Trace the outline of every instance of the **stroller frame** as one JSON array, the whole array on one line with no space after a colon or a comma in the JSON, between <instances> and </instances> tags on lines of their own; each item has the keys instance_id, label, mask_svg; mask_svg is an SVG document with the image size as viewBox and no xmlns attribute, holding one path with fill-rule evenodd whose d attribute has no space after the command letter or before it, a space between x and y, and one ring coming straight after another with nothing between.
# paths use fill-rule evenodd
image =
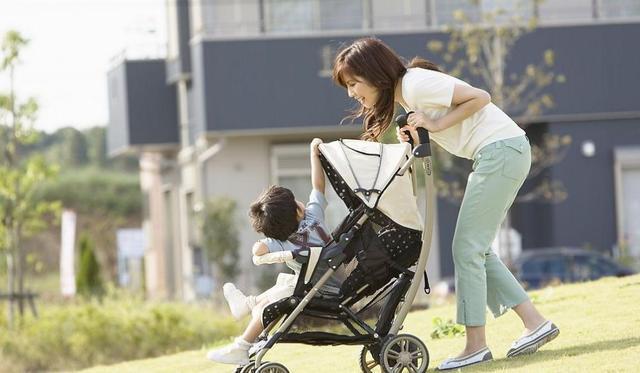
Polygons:
<instances>
[{"instance_id":1,"label":"stroller frame","mask_svg":"<svg viewBox=\"0 0 640 373\"><path fill-rule=\"evenodd\" d=\"M261 337L267 340L252 358L256 360L238 368L236 372L259 372L268 369L278 372L288 372L285 367L277 363L263 363L263 358L276 343L304 343L316 345L334 345L343 344L364 346L361 356L361 369L365 352L369 350L375 361L383 367L383 371L397 371L385 358L387 354L392 357L391 364L405 362L398 354L406 351L407 344L413 344L426 353L426 363L418 367L407 368L411 371L425 371L428 365L428 351L422 342L412 335L397 335L411 307L422 281L429 253L435 216L434 198L435 194L433 182L431 154L428 140L413 150L411 156L405 161L396 174L402 177L418 161L422 161L425 177L425 191L426 195L425 222L422 234L422 246L415 270L404 269L395 281L389 293L389 298L381 310L379 320L384 321L378 323L375 330L353 312L349 307L354 296L349 297L338 305L331 316L320 314L315 315L309 310L306 314L320 318L340 320L354 336L347 336L324 332L302 333L287 333L298 318L312 301L320 289L329 279L347 257L343 252L355 233L369 218L370 211L363 205L351 212L347 221L339 232L334 232L334 237L338 237L337 243L333 240L323 248L323 259L327 261L329 268L302 298L290 297L287 302L296 307L290 313L280 316L266 327ZM373 303L379 295L385 292L386 288L377 294L369 304ZM269 338L269 333L281 322L280 326ZM384 327L388 322L393 319L391 327ZM359 326L365 333L358 331L354 326ZM404 303L396 314L397 307L402 302ZM305 336L312 333L313 337Z\"/></svg>"}]
</instances>

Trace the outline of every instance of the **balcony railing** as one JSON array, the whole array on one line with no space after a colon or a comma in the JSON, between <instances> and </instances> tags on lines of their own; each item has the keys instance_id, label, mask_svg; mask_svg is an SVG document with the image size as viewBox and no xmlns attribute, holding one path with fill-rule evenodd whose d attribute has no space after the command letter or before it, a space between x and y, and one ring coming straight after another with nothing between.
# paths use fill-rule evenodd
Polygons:
<instances>
[{"instance_id":1,"label":"balcony railing","mask_svg":"<svg viewBox=\"0 0 640 373\"><path fill-rule=\"evenodd\" d=\"M476 5L468 0L245 0L195 0L192 11L192 34L208 37L239 37L269 35L318 34L340 31L379 31L432 30L456 24L455 11L463 11L470 20L480 21L482 14L500 9L505 11L505 17L516 14L525 20L535 16L541 25L562 23L569 24L597 22L640 21L640 0L549 0L545 1L527 0L479 0Z\"/></svg>"}]
</instances>

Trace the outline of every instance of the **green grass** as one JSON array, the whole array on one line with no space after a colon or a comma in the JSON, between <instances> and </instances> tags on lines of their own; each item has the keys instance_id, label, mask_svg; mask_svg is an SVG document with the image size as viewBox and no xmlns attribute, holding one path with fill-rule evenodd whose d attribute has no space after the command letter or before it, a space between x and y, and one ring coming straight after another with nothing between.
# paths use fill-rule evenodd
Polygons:
<instances>
[{"instance_id":1,"label":"green grass","mask_svg":"<svg viewBox=\"0 0 640 373\"><path fill-rule=\"evenodd\" d=\"M559 337L533 355L509 359L504 356L511 343L522 331L521 324L512 311L497 320L488 315L487 338L495 360L464 371L555 372L603 372L638 371L640 367L640 274L632 277L603 279L595 282L551 287L531 293L534 303L545 316L555 322L561 330ZM317 347L301 345L282 344L277 346L266 355L266 360L283 363L291 372L359 372L358 359L360 346ZM204 358L206 350L202 349L153 359L142 360L104 367L94 367L86 372L234 372L234 366L211 363ZM433 317L454 318L455 305L450 304L412 313L407 316L403 332L416 335L425 342L431 354L430 372L444 359L461 351L464 344L464 337L435 340L429 338Z\"/></svg>"}]
</instances>

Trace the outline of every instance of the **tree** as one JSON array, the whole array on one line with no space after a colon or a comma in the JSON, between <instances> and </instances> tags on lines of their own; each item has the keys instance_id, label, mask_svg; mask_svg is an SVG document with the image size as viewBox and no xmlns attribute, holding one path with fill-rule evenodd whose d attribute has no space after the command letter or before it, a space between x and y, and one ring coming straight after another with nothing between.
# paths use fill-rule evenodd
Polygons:
<instances>
[{"instance_id":1,"label":"tree","mask_svg":"<svg viewBox=\"0 0 640 373\"><path fill-rule=\"evenodd\" d=\"M88 160L87 151L87 140L82 132L75 128L71 127L67 127L57 130L55 135L60 136L60 141L55 149L56 153L56 157L65 168L72 168L86 165Z\"/></svg>"},{"instance_id":2,"label":"tree","mask_svg":"<svg viewBox=\"0 0 640 373\"><path fill-rule=\"evenodd\" d=\"M507 76L507 64L510 51L519 39L536 28L537 21L532 8L525 7L522 2L510 3L513 7L510 11L497 7L491 11L479 12L479 0L471 1L480 14L470 15L461 10L456 10L453 15L457 25L446 27L449 37L448 42L432 41L427 44L428 50L441 55L445 63L447 73L479 81L478 85L491 93L492 101L499 107L505 109L524 126L534 122L543 111L554 106L553 97L544 90L554 83L563 83L566 77L553 71L555 55L553 50L548 49L544 51L539 62L528 64L520 74L512 73ZM545 135L540 144L532 144L532 166L528 179L536 178L548 167L560 161L564 156L571 142L570 136ZM464 193L464 187L468 170L447 153L436 147L439 168L453 174L460 175L452 180L440 177L436 181L439 196L451 200L459 201ZM536 200L556 203L565 199L567 194L563 185L558 181L542 179L528 192L519 196L516 202L526 202ZM510 214L508 213L503 226L508 232L510 228ZM511 253L510 241L499 243L507 248L506 252ZM537 6L538 1L524 3L530 6ZM507 253L507 263L511 258Z\"/></svg>"},{"instance_id":3,"label":"tree","mask_svg":"<svg viewBox=\"0 0 640 373\"><path fill-rule=\"evenodd\" d=\"M82 295L87 297L96 296L100 296L105 292L100 273L100 267L95 254L94 246L88 234L84 233L80 238L79 243L80 251L80 264L76 281L77 292Z\"/></svg>"},{"instance_id":4,"label":"tree","mask_svg":"<svg viewBox=\"0 0 640 373\"><path fill-rule=\"evenodd\" d=\"M93 127L83 132L87 140L87 154L89 162L93 165L100 168L105 167L107 163L106 136L106 127Z\"/></svg>"},{"instance_id":5,"label":"tree","mask_svg":"<svg viewBox=\"0 0 640 373\"><path fill-rule=\"evenodd\" d=\"M33 143L37 140L37 133L32 128L38 108L36 101L31 98L21 102L16 99L14 84L15 69L18 63L21 51L29 42L16 31L8 31L4 37L0 50L2 54L0 62L0 72L9 73L9 94L0 94L0 124L9 130L2 131L3 138L0 143L6 145L0 159L0 211L2 218L0 233L2 240L2 248L6 256L8 294L24 294L25 256L21 246L22 239L46 227L44 216L57 216L60 209L59 202L43 202L38 199L35 193L39 184L55 176L57 169L47 164L42 156L36 155L25 160L21 158L21 146ZM10 298L8 309L8 325L13 328L15 300ZM20 315L24 313L23 298L17 298Z\"/></svg>"},{"instance_id":6,"label":"tree","mask_svg":"<svg viewBox=\"0 0 640 373\"><path fill-rule=\"evenodd\" d=\"M236 226L235 218L236 202L230 198L218 197L210 200L206 203L202 212L201 227L202 241L206 253L210 262L215 264L217 271L217 276L220 280L233 279L237 270L237 264L239 257L238 249L239 245L238 230Z\"/></svg>"}]
</instances>

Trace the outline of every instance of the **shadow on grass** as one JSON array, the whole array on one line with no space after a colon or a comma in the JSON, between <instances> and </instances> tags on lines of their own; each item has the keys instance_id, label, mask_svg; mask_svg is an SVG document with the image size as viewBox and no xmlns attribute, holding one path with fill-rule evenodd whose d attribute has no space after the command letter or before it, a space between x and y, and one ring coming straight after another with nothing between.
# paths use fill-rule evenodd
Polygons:
<instances>
[{"instance_id":1,"label":"shadow on grass","mask_svg":"<svg viewBox=\"0 0 640 373\"><path fill-rule=\"evenodd\" d=\"M565 356L574 356L586 354L598 351L615 350L619 350L635 346L640 345L640 337L629 338L616 340L608 340L582 345L573 346L560 349L544 349L531 355L512 358L500 358L485 364L481 364L468 368L468 371L480 372L511 368L516 368L542 361L551 360ZM432 362L429 364L433 367L428 370L433 371L440 362Z\"/></svg>"}]
</instances>

